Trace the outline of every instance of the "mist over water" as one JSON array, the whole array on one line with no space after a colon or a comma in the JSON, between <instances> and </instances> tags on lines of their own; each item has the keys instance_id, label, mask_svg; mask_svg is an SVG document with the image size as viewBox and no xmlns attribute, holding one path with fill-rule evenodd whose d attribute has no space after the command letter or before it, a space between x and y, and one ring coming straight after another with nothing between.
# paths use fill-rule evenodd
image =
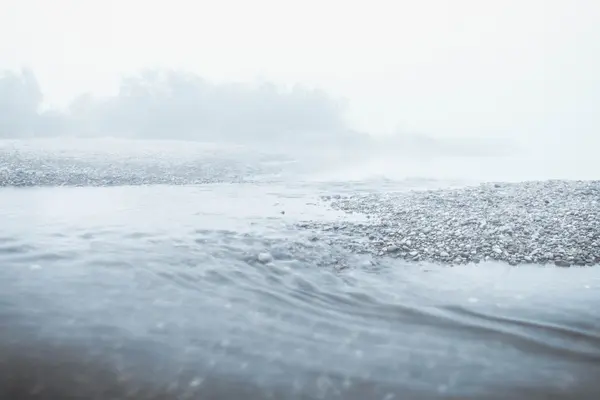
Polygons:
<instances>
[{"instance_id":1,"label":"mist over water","mask_svg":"<svg viewBox=\"0 0 600 400\"><path fill-rule=\"evenodd\" d=\"M409 179L426 179L455 180L473 183L478 182L513 182L555 179L580 180L590 180L597 179L600 174L600 168L596 159L591 156L587 158L578 158L574 157L564 158L555 157L550 155L545 157L533 156L467 157L446 156L436 157L403 157L377 156L356 162L349 161L345 164L329 171L324 172L316 179L337 180L390 179L394 180Z\"/></svg>"},{"instance_id":2,"label":"mist over water","mask_svg":"<svg viewBox=\"0 0 600 400\"><path fill-rule=\"evenodd\" d=\"M344 180L383 179L401 180L406 179L461 180L465 182L514 182L561 179L572 180L596 180L600 175L600 165L596 160L593 149L578 137L566 138L560 147L540 139L534 143L513 141L508 139L499 141L473 138L437 138L422 136L400 136L375 140L377 144L369 148L345 152L344 156L338 158L338 163L330 165L322 172L321 179Z\"/></svg>"},{"instance_id":3,"label":"mist over water","mask_svg":"<svg viewBox=\"0 0 600 400\"><path fill-rule=\"evenodd\" d=\"M0 399L217 399L221 400L576 399L600 399L600 217L599 109L600 99L600 3L596 0L513 0L327 1L223 0L218 2L117 0L4 0L0 14Z\"/></svg>"},{"instance_id":4,"label":"mist over water","mask_svg":"<svg viewBox=\"0 0 600 400\"><path fill-rule=\"evenodd\" d=\"M0 399L352 399L600 399L600 256L598 252L599 152L599 1L506 0L494 2L470 0L284 2L268 0L204 2L9 0L0 15ZM512 185L506 183L558 179L596 182L549 182Z\"/></svg>"}]
</instances>

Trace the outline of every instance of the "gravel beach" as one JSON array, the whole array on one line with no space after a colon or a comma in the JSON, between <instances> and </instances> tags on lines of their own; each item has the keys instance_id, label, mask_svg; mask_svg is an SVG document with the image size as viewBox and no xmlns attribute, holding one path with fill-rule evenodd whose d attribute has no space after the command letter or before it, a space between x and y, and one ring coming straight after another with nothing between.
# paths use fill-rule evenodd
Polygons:
<instances>
[{"instance_id":1,"label":"gravel beach","mask_svg":"<svg viewBox=\"0 0 600 400\"><path fill-rule=\"evenodd\" d=\"M224 183L240 183L258 175L276 173L281 170L280 163L284 158L267 153L263 154L244 148L172 141L142 142L138 141L99 139L75 139L62 141L42 140L20 141L0 141L0 187L103 186L142 185L178 185Z\"/></svg>"},{"instance_id":2,"label":"gravel beach","mask_svg":"<svg viewBox=\"0 0 600 400\"><path fill-rule=\"evenodd\" d=\"M545 181L516 183L487 183L476 186L457 189L417 191L386 194L376 194L324 197L334 208L350 213L363 213L368 219L368 223L344 222L319 228L344 233L339 243L356 251L377 256L389 256L414 261L426 261L445 264L462 264L493 260L502 261L514 265L529 263L542 264L553 264L561 267L594 265L600 263L600 181ZM308 224L304 227L316 228L315 224Z\"/></svg>"}]
</instances>

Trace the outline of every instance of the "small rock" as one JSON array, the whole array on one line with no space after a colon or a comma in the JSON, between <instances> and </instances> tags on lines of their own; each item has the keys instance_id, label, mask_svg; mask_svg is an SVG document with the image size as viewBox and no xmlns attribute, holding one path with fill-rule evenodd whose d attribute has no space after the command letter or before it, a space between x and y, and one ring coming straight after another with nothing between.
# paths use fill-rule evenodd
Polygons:
<instances>
[{"instance_id":1,"label":"small rock","mask_svg":"<svg viewBox=\"0 0 600 400\"><path fill-rule=\"evenodd\" d=\"M260 262L264 264L268 263L272 261L273 261L273 257L270 253L266 252L263 252L258 254L257 259Z\"/></svg>"},{"instance_id":2,"label":"small rock","mask_svg":"<svg viewBox=\"0 0 600 400\"><path fill-rule=\"evenodd\" d=\"M562 260L557 260L556 262L555 260L555 265L559 267L570 267L571 265L568 261Z\"/></svg>"},{"instance_id":3,"label":"small rock","mask_svg":"<svg viewBox=\"0 0 600 400\"><path fill-rule=\"evenodd\" d=\"M388 253L392 253L397 251L400 249L396 246L393 245L388 247L384 250Z\"/></svg>"}]
</instances>

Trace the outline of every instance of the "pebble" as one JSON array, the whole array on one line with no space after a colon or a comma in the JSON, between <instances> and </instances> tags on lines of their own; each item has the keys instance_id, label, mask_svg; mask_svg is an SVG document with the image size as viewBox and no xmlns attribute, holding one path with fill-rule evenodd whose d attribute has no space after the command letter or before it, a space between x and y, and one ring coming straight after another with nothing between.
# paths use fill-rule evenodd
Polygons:
<instances>
[{"instance_id":1,"label":"pebble","mask_svg":"<svg viewBox=\"0 0 600 400\"><path fill-rule=\"evenodd\" d=\"M264 264L268 263L272 261L273 261L273 257L270 253L266 252L263 252L258 254L257 259L260 262Z\"/></svg>"}]
</instances>

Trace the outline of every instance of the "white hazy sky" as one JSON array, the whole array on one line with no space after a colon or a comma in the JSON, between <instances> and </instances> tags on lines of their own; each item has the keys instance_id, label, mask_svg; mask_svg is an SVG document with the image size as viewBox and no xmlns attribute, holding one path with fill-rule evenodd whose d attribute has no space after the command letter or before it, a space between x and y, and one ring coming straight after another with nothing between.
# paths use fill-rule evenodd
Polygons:
<instances>
[{"instance_id":1,"label":"white hazy sky","mask_svg":"<svg viewBox=\"0 0 600 400\"><path fill-rule=\"evenodd\" d=\"M172 67L190 70L214 81L250 81L260 77L283 84L302 83L323 88L336 97L348 99L348 117L355 128L376 133L390 132L399 127L403 131L443 135L513 135L523 137L546 134L551 141L577 134L586 138L599 137L600 79L600 0L291 0L3 0L0 15L0 68L31 67L38 76L49 104L64 105L76 94L86 91L102 94L115 92L120 75L146 67Z\"/></svg>"}]
</instances>

